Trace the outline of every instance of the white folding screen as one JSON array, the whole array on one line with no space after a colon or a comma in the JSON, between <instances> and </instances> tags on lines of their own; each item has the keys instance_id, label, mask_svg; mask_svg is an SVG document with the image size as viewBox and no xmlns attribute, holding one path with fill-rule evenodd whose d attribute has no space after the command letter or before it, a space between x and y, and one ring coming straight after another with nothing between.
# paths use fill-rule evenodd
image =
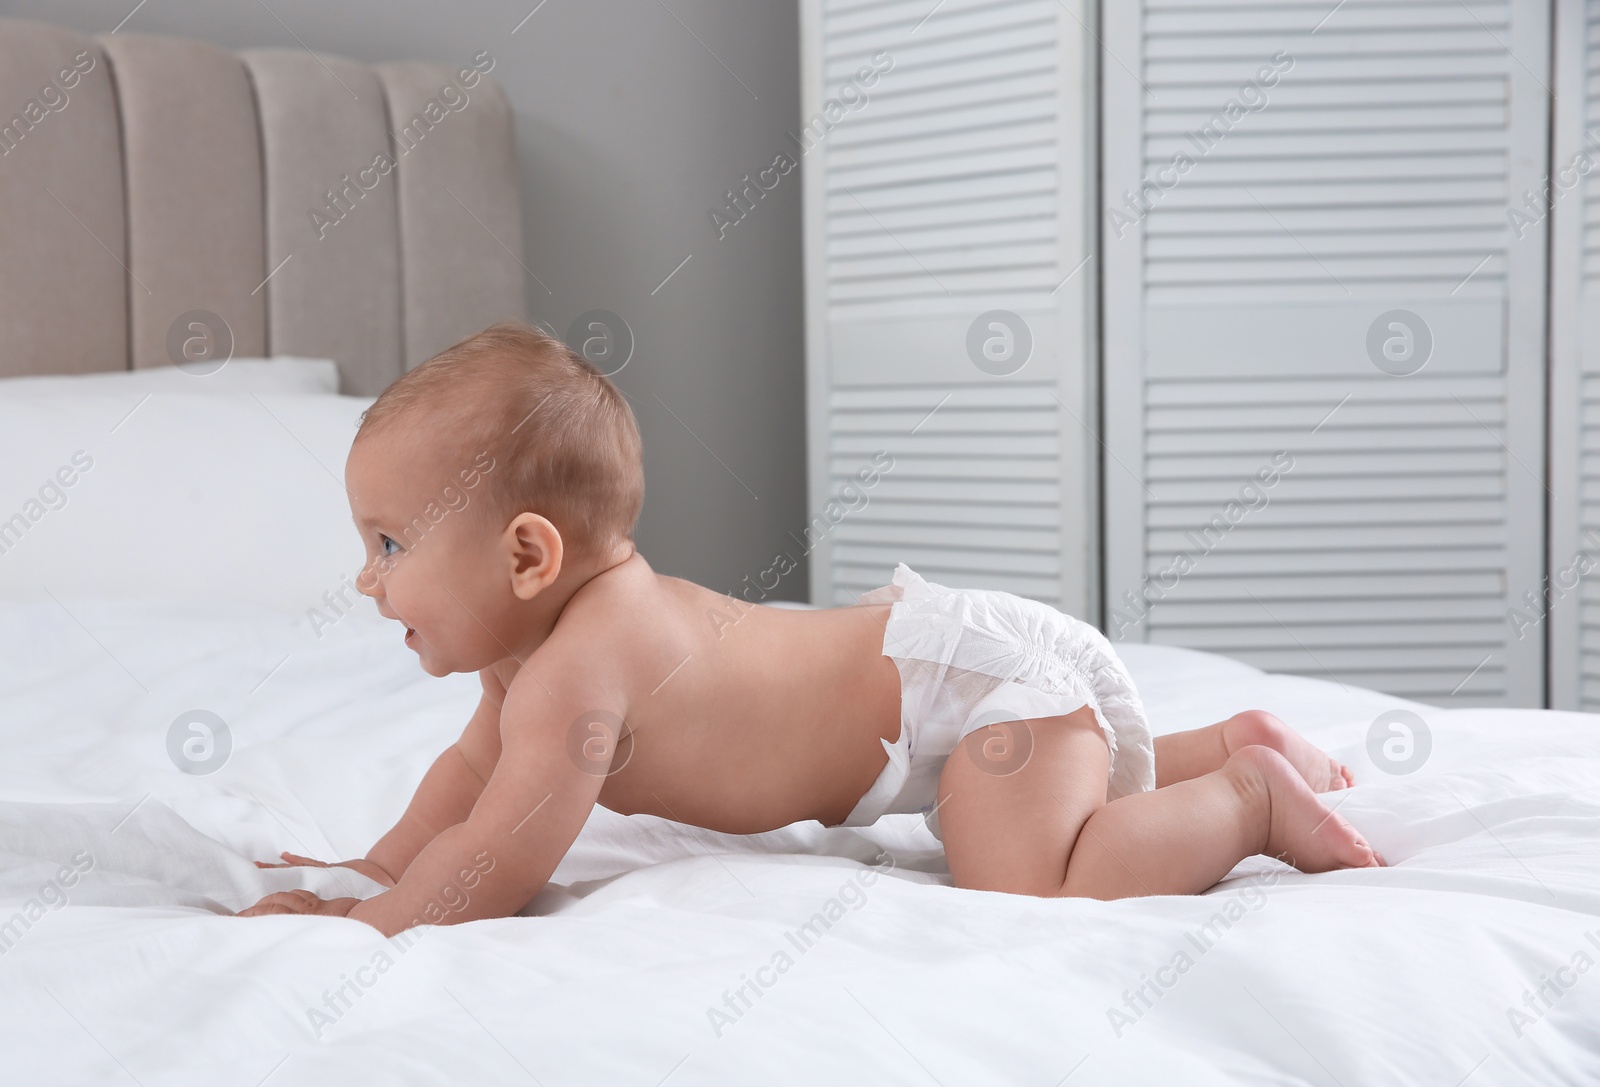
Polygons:
<instances>
[{"instance_id":1,"label":"white folding screen","mask_svg":"<svg viewBox=\"0 0 1600 1087\"><path fill-rule=\"evenodd\" d=\"M1540 215L1539 205L1549 208L1551 256L1550 541L1546 582L1532 598L1518 603L1520 627L1548 617L1551 707L1600 711L1600 592L1594 585L1600 574L1600 77L1600 3L1595 0L1556 0L1555 92L1550 179L1529 214Z\"/></svg>"},{"instance_id":2,"label":"white folding screen","mask_svg":"<svg viewBox=\"0 0 1600 1087\"><path fill-rule=\"evenodd\" d=\"M805 183L810 525L801 533L811 558L813 602L840 604L885 581L900 560L934 581L1014 591L1083 614L1097 609L1096 443L1092 355L1096 271L1086 239L1093 226L1095 44L1087 34L1094 4L1080 0L802 0L803 123L786 149L800 161Z\"/></svg>"},{"instance_id":3,"label":"white folding screen","mask_svg":"<svg viewBox=\"0 0 1600 1087\"><path fill-rule=\"evenodd\" d=\"M1509 614L1544 575L1544 217L1512 215L1547 167L1549 8L1530 0L1437 3L1378 0L1229 0L1213 3L1149 0L1104 5L1104 183L1106 626L1111 637L1179 644L1225 653L1264 668L1336 679L1440 704L1543 704L1543 632L1519 631Z\"/></svg>"}]
</instances>

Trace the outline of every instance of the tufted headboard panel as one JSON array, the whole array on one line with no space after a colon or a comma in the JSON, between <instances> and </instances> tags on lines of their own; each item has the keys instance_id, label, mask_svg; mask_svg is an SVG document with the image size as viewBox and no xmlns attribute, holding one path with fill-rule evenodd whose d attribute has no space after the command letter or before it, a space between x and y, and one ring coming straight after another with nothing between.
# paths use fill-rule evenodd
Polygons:
<instances>
[{"instance_id":1,"label":"tufted headboard panel","mask_svg":"<svg viewBox=\"0 0 1600 1087\"><path fill-rule=\"evenodd\" d=\"M370 395L437 351L497 320L524 318L520 204L511 110L503 92L487 75L492 57L464 58L461 68L418 62L369 65L303 50L229 50L186 39L120 34L92 39L50 24L0 18L0 375L90 372L173 364L199 321L204 334L231 341L234 356L285 354L333 358L340 366L343 392Z\"/></svg>"}]
</instances>

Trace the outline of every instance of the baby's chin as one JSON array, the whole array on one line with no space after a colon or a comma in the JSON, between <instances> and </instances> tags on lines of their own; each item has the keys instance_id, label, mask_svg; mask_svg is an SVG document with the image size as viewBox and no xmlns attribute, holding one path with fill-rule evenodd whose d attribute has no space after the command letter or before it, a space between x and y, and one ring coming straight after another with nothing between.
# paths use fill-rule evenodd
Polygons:
<instances>
[{"instance_id":1,"label":"baby's chin","mask_svg":"<svg viewBox=\"0 0 1600 1087\"><path fill-rule=\"evenodd\" d=\"M475 657L481 655L481 650L476 650L470 645L441 646L424 638L419 633L412 633L404 643L417 657L421 669L431 676L438 678L459 673L478 673L500 658L494 657L481 663L474 663Z\"/></svg>"},{"instance_id":2,"label":"baby's chin","mask_svg":"<svg viewBox=\"0 0 1600 1087\"><path fill-rule=\"evenodd\" d=\"M429 675L439 677L450 674L454 670L443 662L437 648L425 642L416 634L406 638L406 644L417 657L420 666Z\"/></svg>"},{"instance_id":3,"label":"baby's chin","mask_svg":"<svg viewBox=\"0 0 1600 1087\"><path fill-rule=\"evenodd\" d=\"M419 664L424 672L438 679L463 670L455 666L432 650L418 654Z\"/></svg>"},{"instance_id":4,"label":"baby's chin","mask_svg":"<svg viewBox=\"0 0 1600 1087\"><path fill-rule=\"evenodd\" d=\"M414 645L412 647L417 656L419 664L423 671L433 677L440 678L459 672L476 671L476 669L464 668L451 663L447 657L439 652L436 647L429 645Z\"/></svg>"}]
</instances>

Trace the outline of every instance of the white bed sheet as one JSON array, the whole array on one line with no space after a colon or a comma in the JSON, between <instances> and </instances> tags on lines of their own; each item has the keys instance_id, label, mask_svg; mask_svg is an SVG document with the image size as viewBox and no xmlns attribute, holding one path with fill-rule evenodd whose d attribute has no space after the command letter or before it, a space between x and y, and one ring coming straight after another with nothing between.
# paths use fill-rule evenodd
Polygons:
<instances>
[{"instance_id":1,"label":"white bed sheet","mask_svg":"<svg viewBox=\"0 0 1600 1087\"><path fill-rule=\"evenodd\" d=\"M458 732L477 697L473 677L426 677L391 626L356 612L312 640L303 624L264 612L68 600L0 608L0 1050L6 1082L186 1084L460 1083L645 1084L872 1082L918 1084L1571 1084L1600 1082L1600 967L1600 915L1600 717L1539 711L1437 710L1327 681L1268 675L1213 655L1149 646L1121 646L1159 732L1200 725L1250 706L1278 712L1354 767L1361 781L1340 806L1394 867L1309 877L1255 859L1209 896L1101 903L1007 897L950 888L935 843L915 817L893 817L863 831L809 825L742 839L599 810L528 916L423 930L391 943L348 919L227 917L272 889L305 885L326 895L374 893L376 886L346 871L260 872L249 862L288 849L331 859L358 856L395 820L428 762ZM1365 737L1375 715L1400 706L1419 712L1432 732L1433 754L1413 775L1387 776L1367 759ZM234 751L211 776L180 774L167 754L168 725L198 707L227 721ZM91 865L62 896L47 888L74 856ZM793 936L829 904L839 918L814 939ZM867 883L875 859L893 868Z\"/></svg>"}]
</instances>

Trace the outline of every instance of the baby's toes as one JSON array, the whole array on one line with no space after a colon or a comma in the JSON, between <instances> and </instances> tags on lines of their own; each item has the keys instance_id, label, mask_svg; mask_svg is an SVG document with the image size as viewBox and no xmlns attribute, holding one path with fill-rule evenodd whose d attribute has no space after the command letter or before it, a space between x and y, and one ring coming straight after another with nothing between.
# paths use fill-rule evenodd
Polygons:
<instances>
[{"instance_id":1,"label":"baby's toes","mask_svg":"<svg viewBox=\"0 0 1600 1087\"><path fill-rule=\"evenodd\" d=\"M1345 787L1352 787L1355 783L1353 773L1349 767L1341 764L1338 769Z\"/></svg>"},{"instance_id":2,"label":"baby's toes","mask_svg":"<svg viewBox=\"0 0 1600 1087\"><path fill-rule=\"evenodd\" d=\"M1340 763L1330 757L1327 762L1326 776L1323 782L1314 785L1314 791L1321 792L1338 791L1346 788L1346 780L1341 772L1343 768Z\"/></svg>"}]
</instances>

